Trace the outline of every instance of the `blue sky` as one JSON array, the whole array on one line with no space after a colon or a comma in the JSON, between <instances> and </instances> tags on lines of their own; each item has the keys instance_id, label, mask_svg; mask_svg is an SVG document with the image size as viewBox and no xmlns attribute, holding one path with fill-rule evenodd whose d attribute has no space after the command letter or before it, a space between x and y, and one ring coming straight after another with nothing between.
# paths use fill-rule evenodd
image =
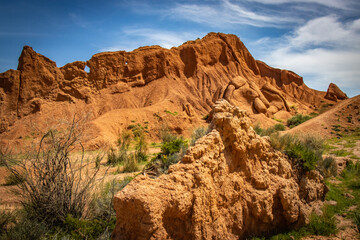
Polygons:
<instances>
[{"instance_id":1,"label":"blue sky","mask_svg":"<svg viewBox=\"0 0 360 240\"><path fill-rule=\"evenodd\" d=\"M85 61L98 52L122 50L130 51L141 46L158 45L168 48L180 45L185 41L203 37L209 32L220 32L236 34L245 44L255 58L261 60L274 67L291 70L304 77L305 83L310 87L325 91L330 82L334 82L350 96L360 95L360 0L354 0L175 0L136 1L108 0L96 1L74 0L70 1L42 0L0 0L0 72L17 68L17 60L24 45L30 45L38 52L55 61L59 67L77 60Z\"/></svg>"}]
</instances>

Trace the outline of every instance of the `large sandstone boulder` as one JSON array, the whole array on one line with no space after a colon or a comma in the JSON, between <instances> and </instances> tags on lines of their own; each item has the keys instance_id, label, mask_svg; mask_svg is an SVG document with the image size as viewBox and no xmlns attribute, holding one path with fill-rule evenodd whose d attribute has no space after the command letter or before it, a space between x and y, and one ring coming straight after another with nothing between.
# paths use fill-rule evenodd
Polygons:
<instances>
[{"instance_id":1,"label":"large sandstone boulder","mask_svg":"<svg viewBox=\"0 0 360 240\"><path fill-rule=\"evenodd\" d=\"M330 83L326 94L325 97L327 99L334 101L347 99L348 98L346 94L343 92L341 90L336 84L332 83Z\"/></svg>"},{"instance_id":2,"label":"large sandstone boulder","mask_svg":"<svg viewBox=\"0 0 360 240\"><path fill-rule=\"evenodd\" d=\"M276 229L287 228L307 222L314 206L322 201L326 191L320 175L315 171L299 176L285 156L271 147L268 138L258 136L250 126L246 112L229 104L225 99L216 103L211 113L212 117L211 130L207 135L197 141L195 146L191 147L181 161L169 168L169 174L162 175L156 179L141 175L137 177L120 192L115 195L114 202L117 218L116 226L113 235L113 239L243 239L247 236L268 233Z\"/></svg>"}]
</instances>

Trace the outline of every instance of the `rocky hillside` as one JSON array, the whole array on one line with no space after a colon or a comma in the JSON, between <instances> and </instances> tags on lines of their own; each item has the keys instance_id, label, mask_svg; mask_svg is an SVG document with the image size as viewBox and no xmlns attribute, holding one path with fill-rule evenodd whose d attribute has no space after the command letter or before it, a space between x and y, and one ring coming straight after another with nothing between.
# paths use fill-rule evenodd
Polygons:
<instances>
[{"instance_id":1,"label":"rocky hillside","mask_svg":"<svg viewBox=\"0 0 360 240\"><path fill-rule=\"evenodd\" d=\"M294 134L300 134L304 132L310 132L316 134L325 138L338 137L345 135L352 134L360 128L360 95L359 95L348 99L347 99L338 104L337 104L324 113L297 126L287 131L287 133Z\"/></svg>"},{"instance_id":2,"label":"rocky hillside","mask_svg":"<svg viewBox=\"0 0 360 240\"><path fill-rule=\"evenodd\" d=\"M260 61L255 60L237 36L219 33L210 33L202 39L187 42L178 47L167 49L156 46L139 48L131 52L120 51L95 54L88 62L79 61L67 64L60 68L51 60L35 52L31 47L25 46L19 59L18 69L0 73L0 138L2 142L10 142L15 146L28 137L34 137L36 131L32 128L44 129L60 119L70 120L75 113L79 116L87 115L89 120L87 148L96 148L103 144L113 143L120 132L132 123L142 124L147 121L150 137L155 137L156 130L160 124L166 124L176 132L187 135L190 129L200 124L217 100L223 98L249 112L252 121L260 121L264 125L273 123L272 118L285 119L294 114L295 109L299 112L310 112L324 104L347 98L340 90L332 86L332 91L327 93L314 90L307 87L301 77L290 71L272 68ZM90 69L89 73L84 70L86 66Z\"/></svg>"},{"instance_id":3,"label":"rocky hillside","mask_svg":"<svg viewBox=\"0 0 360 240\"><path fill-rule=\"evenodd\" d=\"M195 146L191 147L180 163L171 166L168 174L152 179L146 176L138 176L120 192L114 197L114 206L117 216L117 222L113 235L113 239L244 239L248 236L254 236L293 226L307 222L313 209L320 206L327 190L318 171L313 171L301 174L293 169L291 164L282 153L273 149L267 137L259 137L250 126L250 122L246 112L229 104L226 100L216 102L212 114L212 120L210 132L196 142Z\"/></svg>"}]
</instances>

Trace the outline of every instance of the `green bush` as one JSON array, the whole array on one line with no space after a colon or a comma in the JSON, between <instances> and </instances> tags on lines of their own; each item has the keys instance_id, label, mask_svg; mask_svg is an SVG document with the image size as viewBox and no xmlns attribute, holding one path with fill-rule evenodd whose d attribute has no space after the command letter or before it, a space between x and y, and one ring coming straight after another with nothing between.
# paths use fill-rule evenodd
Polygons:
<instances>
[{"instance_id":1,"label":"green bush","mask_svg":"<svg viewBox=\"0 0 360 240\"><path fill-rule=\"evenodd\" d=\"M287 126L290 128L292 128L312 118L313 117L309 116L305 115L305 116L301 114L297 114L287 120Z\"/></svg>"},{"instance_id":2,"label":"green bush","mask_svg":"<svg viewBox=\"0 0 360 240\"><path fill-rule=\"evenodd\" d=\"M5 240L25 240L42 239L46 238L45 236L50 232L49 225L48 226L45 222L38 220L40 219L30 219L26 217L23 217L17 224L0 237Z\"/></svg>"},{"instance_id":3,"label":"green bush","mask_svg":"<svg viewBox=\"0 0 360 240\"><path fill-rule=\"evenodd\" d=\"M273 147L278 150L282 151L292 159L296 166L298 163L302 168L302 169L306 171L313 170L316 168L318 162L322 160L322 154L324 150L323 140L310 135L304 135L299 137L287 134L281 136L280 134L276 133L270 135L270 141Z\"/></svg>"},{"instance_id":4,"label":"green bush","mask_svg":"<svg viewBox=\"0 0 360 240\"><path fill-rule=\"evenodd\" d=\"M188 147L188 145L187 141L182 138L184 137L177 137L172 135L171 140L171 141L166 141L162 143L161 152L156 155L151 161L150 163L145 166L144 170L148 169L152 169L155 168L157 172L166 173L170 165L177 163L183 156L185 153ZM166 140L169 140L169 138L166 138Z\"/></svg>"},{"instance_id":5,"label":"green bush","mask_svg":"<svg viewBox=\"0 0 360 240\"><path fill-rule=\"evenodd\" d=\"M277 131L284 131L285 130L285 126L283 124L279 123L280 124L275 124L274 126L274 130Z\"/></svg>"},{"instance_id":6,"label":"green bush","mask_svg":"<svg viewBox=\"0 0 360 240\"><path fill-rule=\"evenodd\" d=\"M183 146L187 146L187 141L180 137L181 138L177 138L170 142L166 142L162 145L161 149L161 153L162 155L166 155L168 156L175 153L180 151Z\"/></svg>"}]
</instances>

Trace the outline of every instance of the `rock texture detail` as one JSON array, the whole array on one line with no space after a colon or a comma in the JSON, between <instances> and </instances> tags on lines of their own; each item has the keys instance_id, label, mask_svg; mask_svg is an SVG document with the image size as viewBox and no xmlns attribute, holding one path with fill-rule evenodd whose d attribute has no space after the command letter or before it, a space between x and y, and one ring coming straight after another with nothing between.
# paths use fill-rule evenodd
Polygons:
<instances>
[{"instance_id":1,"label":"rock texture detail","mask_svg":"<svg viewBox=\"0 0 360 240\"><path fill-rule=\"evenodd\" d=\"M258 136L249 124L249 119L246 112L229 104L226 100L217 101L212 111L211 131L196 142L195 146L191 147L180 163L171 166L167 175L162 175L155 180L141 175L137 177L114 197L114 206L117 216L116 226L113 235L113 239L243 239L250 235L269 233L273 230L289 227L307 222L314 206L318 204L323 200L326 191L320 175L315 171L310 172L303 176L297 176L290 163L282 153L274 150L270 145L268 138Z\"/></svg>"}]
</instances>

